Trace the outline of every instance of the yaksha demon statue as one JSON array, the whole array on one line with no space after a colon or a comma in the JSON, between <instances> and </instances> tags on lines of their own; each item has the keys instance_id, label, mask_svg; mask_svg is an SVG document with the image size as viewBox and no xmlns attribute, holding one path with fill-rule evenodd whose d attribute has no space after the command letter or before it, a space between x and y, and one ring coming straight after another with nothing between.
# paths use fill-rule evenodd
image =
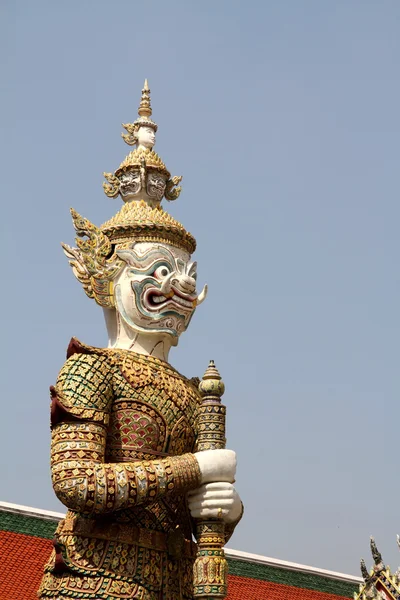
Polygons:
<instances>
[{"instance_id":1,"label":"yaksha demon statue","mask_svg":"<svg viewBox=\"0 0 400 600\"><path fill-rule=\"evenodd\" d=\"M62 245L72 268L87 295L103 307L109 338L108 348L93 348L73 338L68 348L67 359L51 392L52 447L51 452L52 478L55 494L69 510L57 529L53 549L38 594L40 598L52 598L171 600L226 597L226 571L222 548L242 515L242 504L233 486L236 464L235 452L224 449L223 407L220 402L224 384L212 363L201 382L181 376L168 362L168 352L188 326L196 307L206 298L206 287L198 293L196 263L190 260L196 244L191 234L160 207L161 199L174 200L179 196L181 177L172 177L153 148L157 126L151 119L150 91L145 81L136 122L125 125L124 141L136 147L113 174L105 174L104 190L108 197L122 196L123 208L99 229L72 209L77 248ZM195 532L200 546L192 540Z\"/></svg>"}]
</instances>

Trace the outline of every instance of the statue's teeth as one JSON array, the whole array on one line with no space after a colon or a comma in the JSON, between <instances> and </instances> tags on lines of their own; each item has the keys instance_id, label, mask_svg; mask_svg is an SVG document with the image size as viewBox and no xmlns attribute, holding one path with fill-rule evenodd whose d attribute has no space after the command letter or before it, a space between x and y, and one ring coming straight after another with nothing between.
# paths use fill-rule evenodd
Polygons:
<instances>
[{"instance_id":1,"label":"statue's teeth","mask_svg":"<svg viewBox=\"0 0 400 600\"><path fill-rule=\"evenodd\" d=\"M182 298L176 295L174 295L173 298L173 300L182 305L187 307L192 308L193 304L193 303Z\"/></svg>"}]
</instances>

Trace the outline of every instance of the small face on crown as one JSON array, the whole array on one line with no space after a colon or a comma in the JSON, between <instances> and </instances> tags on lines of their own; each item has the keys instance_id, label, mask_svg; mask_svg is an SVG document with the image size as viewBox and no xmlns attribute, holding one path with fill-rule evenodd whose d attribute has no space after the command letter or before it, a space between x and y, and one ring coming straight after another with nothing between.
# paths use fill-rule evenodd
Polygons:
<instances>
[{"instance_id":1,"label":"small face on crown","mask_svg":"<svg viewBox=\"0 0 400 600\"><path fill-rule=\"evenodd\" d=\"M116 251L118 255L126 264L114 283L114 295L116 309L126 324L134 330L141 332L160 334L165 334L172 338L172 344L176 346L180 334L187 328L197 305L204 300L206 293L206 287L200 294L196 291L197 267L196 263L190 261L190 255L185 251L163 243L156 244L145 242L140 242L130 249Z\"/></svg>"},{"instance_id":2,"label":"small face on crown","mask_svg":"<svg viewBox=\"0 0 400 600\"><path fill-rule=\"evenodd\" d=\"M137 140L137 148L145 148L151 150L155 143L156 138L155 135L155 131L152 127L148 126L139 126L136 134Z\"/></svg>"},{"instance_id":3,"label":"small face on crown","mask_svg":"<svg viewBox=\"0 0 400 600\"><path fill-rule=\"evenodd\" d=\"M139 169L131 170L124 173L119 177L120 185L119 189L122 198L124 202L128 201L136 196L140 191L141 187L141 178Z\"/></svg>"},{"instance_id":4,"label":"small face on crown","mask_svg":"<svg viewBox=\"0 0 400 600\"><path fill-rule=\"evenodd\" d=\"M148 196L152 199L154 199L158 202L161 202L165 192L166 186L167 177L163 174L156 171L149 171L147 179L147 184L146 188Z\"/></svg>"}]
</instances>

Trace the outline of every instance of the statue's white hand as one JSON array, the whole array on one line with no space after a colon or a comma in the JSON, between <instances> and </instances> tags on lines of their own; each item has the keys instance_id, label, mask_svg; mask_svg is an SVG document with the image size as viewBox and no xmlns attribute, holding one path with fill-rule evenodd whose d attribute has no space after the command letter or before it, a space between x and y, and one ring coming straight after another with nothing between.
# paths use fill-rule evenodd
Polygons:
<instances>
[{"instance_id":1,"label":"statue's white hand","mask_svg":"<svg viewBox=\"0 0 400 600\"><path fill-rule=\"evenodd\" d=\"M235 451L222 449L220 450L208 450L200 452L194 454L198 462L201 474L201 484L213 482L226 482L233 483L235 479L236 465L236 455Z\"/></svg>"},{"instance_id":2,"label":"statue's white hand","mask_svg":"<svg viewBox=\"0 0 400 600\"><path fill-rule=\"evenodd\" d=\"M239 495L231 483L223 482L216 482L202 485L201 487L188 493L188 504L192 517L199 519L221 518L227 523L232 523L238 520L242 511L242 504Z\"/></svg>"}]
</instances>

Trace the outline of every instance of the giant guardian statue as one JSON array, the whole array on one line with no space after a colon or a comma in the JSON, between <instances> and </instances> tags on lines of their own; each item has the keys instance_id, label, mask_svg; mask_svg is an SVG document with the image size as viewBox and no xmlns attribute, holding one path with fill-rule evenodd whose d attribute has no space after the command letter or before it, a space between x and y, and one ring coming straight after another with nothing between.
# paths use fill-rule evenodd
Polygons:
<instances>
[{"instance_id":1,"label":"giant guardian statue","mask_svg":"<svg viewBox=\"0 0 400 600\"><path fill-rule=\"evenodd\" d=\"M197 245L193 236L161 207L161 201L178 199L181 177L172 177L154 148L157 125L151 118L150 91L146 80L136 122L125 124L123 138L133 149L114 173L105 173L104 191L111 199L120 196L124 204L118 213L99 228L72 209L72 218L76 233L76 248L62 244L71 266L86 295L103 308L109 339L107 348L93 347L73 338L68 346L67 359L51 392L51 458L52 480L55 493L68 510L56 532L53 551L47 564L38 594L41 599L63 600L67 598L99 600L127 599L164 600L214 599L226 597L226 563L222 549L242 515L243 507L234 485L236 462L235 452L225 449L224 408L220 401L225 387L212 361L201 381L184 377L168 363L169 352L189 325L196 308L205 300L207 288L198 289L196 263L191 259Z\"/></svg>"}]
</instances>

